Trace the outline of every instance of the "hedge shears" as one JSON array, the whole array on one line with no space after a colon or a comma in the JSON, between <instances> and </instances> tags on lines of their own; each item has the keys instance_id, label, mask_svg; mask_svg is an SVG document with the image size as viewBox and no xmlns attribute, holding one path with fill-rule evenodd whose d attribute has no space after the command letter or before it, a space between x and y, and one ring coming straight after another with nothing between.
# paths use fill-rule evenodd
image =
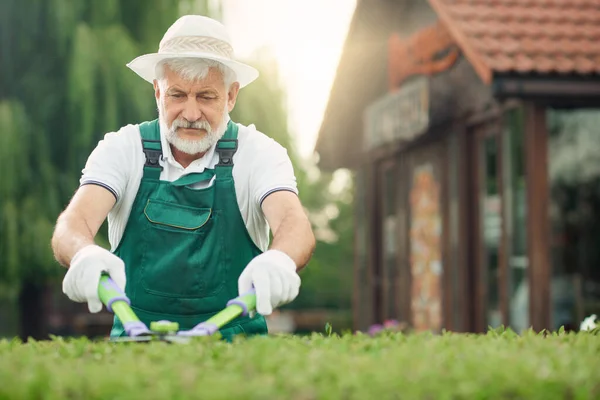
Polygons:
<instances>
[{"instance_id":1,"label":"hedge shears","mask_svg":"<svg viewBox=\"0 0 600 400\"><path fill-rule=\"evenodd\" d=\"M98 290L99 298L106 307L108 311L113 313L121 320L127 336L109 339L110 341L121 342L138 342L163 341L177 343L188 343L193 337L214 335L222 327L239 316L245 316L256 309L256 296L253 290L228 301L224 309L207 320L198 324L190 330L179 330L179 323L165 320L152 321L149 327L139 319L130 306L130 300L110 277L107 273L102 273Z\"/></svg>"}]
</instances>

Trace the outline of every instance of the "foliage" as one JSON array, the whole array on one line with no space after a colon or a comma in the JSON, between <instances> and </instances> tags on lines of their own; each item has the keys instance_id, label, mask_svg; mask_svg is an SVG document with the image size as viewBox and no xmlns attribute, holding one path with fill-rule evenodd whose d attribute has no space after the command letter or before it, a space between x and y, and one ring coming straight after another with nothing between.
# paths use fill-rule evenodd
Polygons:
<instances>
[{"instance_id":1,"label":"foliage","mask_svg":"<svg viewBox=\"0 0 600 400\"><path fill-rule=\"evenodd\" d=\"M546 114L549 138L549 177L554 185L567 186L581 186L586 184L597 185L599 155L600 147L597 137L597 128L600 121L600 113L598 109L557 110L549 108Z\"/></svg>"},{"instance_id":2,"label":"foliage","mask_svg":"<svg viewBox=\"0 0 600 400\"><path fill-rule=\"evenodd\" d=\"M326 399L333 398L356 399L376 398L429 399L488 399L497 398L560 399L566 398L591 399L600 397L598 374L600 347L599 337L589 333L571 333L537 334L529 331L520 336L509 330L494 330L485 335L446 333L441 335L386 333L373 337L362 334L314 334L306 337L294 336L239 338L233 343L221 342L212 337L202 338L188 345L171 345L159 342L148 344L117 344L79 339L38 342L0 341L0 398L44 398L49 399L82 398L90 399L165 398Z\"/></svg>"}]
</instances>

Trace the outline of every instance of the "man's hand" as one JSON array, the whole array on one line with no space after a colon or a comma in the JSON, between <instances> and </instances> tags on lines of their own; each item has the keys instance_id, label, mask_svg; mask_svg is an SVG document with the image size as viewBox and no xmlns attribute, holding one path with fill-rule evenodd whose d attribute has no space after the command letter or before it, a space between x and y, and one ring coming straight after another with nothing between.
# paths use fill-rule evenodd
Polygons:
<instances>
[{"instance_id":1,"label":"man's hand","mask_svg":"<svg viewBox=\"0 0 600 400\"><path fill-rule=\"evenodd\" d=\"M270 315L275 308L293 301L299 294L301 280L297 272L305 266L314 250L315 240L310 224L297 195L288 191L279 191L271 194L263 202L262 207L268 222L273 232L273 242L269 250L253 259L242 273L238 281L239 295L244 294L254 286L257 299L257 312L263 315Z\"/></svg>"},{"instance_id":2,"label":"man's hand","mask_svg":"<svg viewBox=\"0 0 600 400\"><path fill-rule=\"evenodd\" d=\"M289 256L282 252L277 250L269 250L264 253L254 258L248 265L242 273L238 281L239 295L246 293L254 287L256 294L256 311L262 315L270 315L274 308L288 303L294 300L298 296L301 281L296 271L296 264Z\"/></svg>"},{"instance_id":3,"label":"man's hand","mask_svg":"<svg viewBox=\"0 0 600 400\"><path fill-rule=\"evenodd\" d=\"M71 261L70 266L63 280L62 290L73 301L82 303L87 302L90 313L96 313L102 311L102 303L99 298L98 293L98 286L102 272L107 272L120 289L124 291L126 283L125 268L123 261L109 251L97 245L88 245L77 252Z\"/></svg>"}]
</instances>

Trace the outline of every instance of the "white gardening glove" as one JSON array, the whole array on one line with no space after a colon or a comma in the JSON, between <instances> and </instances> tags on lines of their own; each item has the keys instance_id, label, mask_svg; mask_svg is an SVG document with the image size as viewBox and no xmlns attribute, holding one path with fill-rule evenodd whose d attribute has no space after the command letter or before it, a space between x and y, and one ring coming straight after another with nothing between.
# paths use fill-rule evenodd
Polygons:
<instances>
[{"instance_id":1,"label":"white gardening glove","mask_svg":"<svg viewBox=\"0 0 600 400\"><path fill-rule=\"evenodd\" d=\"M126 283L125 268L123 261L109 251L97 245L88 245L79 250L75 255L72 260L63 281L62 290L71 300L81 303L87 302L90 313L96 313L102 310L103 305L98 295L98 288L101 275L102 272L107 272L118 287L124 291Z\"/></svg>"},{"instance_id":2,"label":"white gardening glove","mask_svg":"<svg viewBox=\"0 0 600 400\"><path fill-rule=\"evenodd\" d=\"M277 250L269 250L254 258L243 271L238 280L238 289L240 295L244 294L249 291L254 287L256 295L256 311L262 315L270 315L275 307L289 303L294 300L298 295L301 282L300 278L296 271L297 268L295 263L288 255L281 251Z\"/></svg>"}]
</instances>

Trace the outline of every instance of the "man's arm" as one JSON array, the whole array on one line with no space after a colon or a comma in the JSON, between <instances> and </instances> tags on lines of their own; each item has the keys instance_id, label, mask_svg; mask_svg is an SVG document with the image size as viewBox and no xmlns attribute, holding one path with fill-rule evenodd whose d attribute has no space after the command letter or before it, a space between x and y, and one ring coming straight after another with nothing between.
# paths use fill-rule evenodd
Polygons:
<instances>
[{"instance_id":1,"label":"man's arm","mask_svg":"<svg viewBox=\"0 0 600 400\"><path fill-rule=\"evenodd\" d=\"M66 209L62 212L57 221L51 242L55 258L62 265L68 268L75 253L82 248L88 245L94 244L94 239L99 229L114 205L116 200L113 194L108 190L100 186L91 184L80 187L77 191Z\"/></svg>"},{"instance_id":2,"label":"man's arm","mask_svg":"<svg viewBox=\"0 0 600 400\"><path fill-rule=\"evenodd\" d=\"M268 222L273 233L273 239L270 249L280 250L290 256L295 262L297 266L297 271L303 269L311 258L316 245L315 239L310 222L297 195L289 191L277 191L265 198L262 204L262 208Z\"/></svg>"}]
</instances>

